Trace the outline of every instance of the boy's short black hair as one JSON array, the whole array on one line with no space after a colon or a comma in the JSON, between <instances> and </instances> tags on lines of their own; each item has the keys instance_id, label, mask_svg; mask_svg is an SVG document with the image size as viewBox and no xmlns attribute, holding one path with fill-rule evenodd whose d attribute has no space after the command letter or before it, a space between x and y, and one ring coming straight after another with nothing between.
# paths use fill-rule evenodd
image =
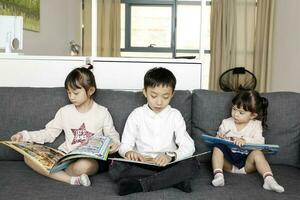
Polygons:
<instances>
[{"instance_id":1,"label":"boy's short black hair","mask_svg":"<svg viewBox=\"0 0 300 200\"><path fill-rule=\"evenodd\" d=\"M150 87L163 86L167 86L171 87L173 92L174 92L176 84L176 78L173 73L169 70L165 68L161 67L156 67L147 71L144 77L144 88L146 91L147 87Z\"/></svg>"}]
</instances>

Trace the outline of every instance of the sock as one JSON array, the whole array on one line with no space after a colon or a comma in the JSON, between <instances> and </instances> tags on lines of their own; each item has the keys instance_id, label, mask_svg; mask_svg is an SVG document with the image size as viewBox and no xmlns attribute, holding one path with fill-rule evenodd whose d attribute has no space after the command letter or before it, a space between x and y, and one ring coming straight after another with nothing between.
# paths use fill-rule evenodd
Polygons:
<instances>
[{"instance_id":1,"label":"sock","mask_svg":"<svg viewBox=\"0 0 300 200\"><path fill-rule=\"evenodd\" d=\"M212 181L212 185L216 187L220 186L224 186L225 184L224 176L223 174L223 170L221 169L215 169L214 172L215 176L214 174L214 179Z\"/></svg>"},{"instance_id":2,"label":"sock","mask_svg":"<svg viewBox=\"0 0 300 200\"><path fill-rule=\"evenodd\" d=\"M71 177L70 182L71 185L81 185L86 186L86 187L91 185L91 183L88 176L85 174L80 175L82 176L75 176Z\"/></svg>"},{"instance_id":3,"label":"sock","mask_svg":"<svg viewBox=\"0 0 300 200\"><path fill-rule=\"evenodd\" d=\"M272 175L272 173L269 173L267 172L264 175L264 181L263 188L267 190L271 190L279 193L284 192L284 188L278 184ZM267 173L268 173L269 174L265 175Z\"/></svg>"},{"instance_id":4,"label":"sock","mask_svg":"<svg viewBox=\"0 0 300 200\"><path fill-rule=\"evenodd\" d=\"M142 186L139 180L134 178L124 178L119 181L119 193L117 193L121 196L129 194L138 192L142 192L143 190Z\"/></svg>"},{"instance_id":5,"label":"sock","mask_svg":"<svg viewBox=\"0 0 300 200\"><path fill-rule=\"evenodd\" d=\"M187 181L183 181L179 183L174 185L173 187L174 187L182 191L187 193L191 193L192 191L190 180L185 180Z\"/></svg>"}]
</instances>

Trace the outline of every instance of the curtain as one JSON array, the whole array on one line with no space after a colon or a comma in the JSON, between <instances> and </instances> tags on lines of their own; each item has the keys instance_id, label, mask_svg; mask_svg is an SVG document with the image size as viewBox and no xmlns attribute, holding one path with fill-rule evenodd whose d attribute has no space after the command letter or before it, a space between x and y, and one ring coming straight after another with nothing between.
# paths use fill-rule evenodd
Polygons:
<instances>
[{"instance_id":1,"label":"curtain","mask_svg":"<svg viewBox=\"0 0 300 200\"><path fill-rule=\"evenodd\" d=\"M91 0L83 0L84 4L83 15L83 24L84 28L82 33L83 42L82 40L83 52L83 56L90 56L91 54L91 21L92 23L91 16L91 12L92 14L91 7Z\"/></svg>"},{"instance_id":2,"label":"curtain","mask_svg":"<svg viewBox=\"0 0 300 200\"><path fill-rule=\"evenodd\" d=\"M121 0L98 0L97 4L98 6L97 11L98 9L97 28L97 56L110 57L120 57L120 35L121 31L120 24L120 12ZM84 29L83 43L84 49L84 55L91 55L91 0L84 0L84 9L83 13Z\"/></svg>"},{"instance_id":3,"label":"curtain","mask_svg":"<svg viewBox=\"0 0 300 200\"><path fill-rule=\"evenodd\" d=\"M260 39L268 34L262 34L267 27L272 27L272 25L261 22L260 26L258 21L265 17L261 16L266 12L266 7L260 12L261 6L265 0L256 4L256 0L212 0L211 21L211 58L210 73L209 88L213 90L220 90L219 84L218 80L222 73L231 68L236 67L244 67L248 70L255 73L259 71L261 75L270 74L261 69L265 67L265 57L258 52L258 50L263 51L270 57L270 50L262 50L265 46L271 43L267 38L264 45L260 43ZM259 82L256 88L260 91L263 91L260 85L264 82ZM258 74L255 74L258 79L268 80ZM258 31L258 27L262 27ZM267 28L268 31L272 29Z\"/></svg>"},{"instance_id":4,"label":"curtain","mask_svg":"<svg viewBox=\"0 0 300 200\"><path fill-rule=\"evenodd\" d=\"M235 17L235 11L234 4L233 0L229 0L225 2L222 0L212 0L211 13L211 62L209 84L209 88L215 90L219 90L218 80L221 73L230 67L230 65L234 65L233 61L235 60L233 53L230 53L234 50L234 46L235 41L234 40L236 31L234 31Z\"/></svg>"},{"instance_id":5,"label":"curtain","mask_svg":"<svg viewBox=\"0 0 300 200\"><path fill-rule=\"evenodd\" d=\"M274 0L258 0L257 5L257 22L255 34L256 42L255 40L254 57L254 74L256 75L258 82L257 90L266 92L270 91L271 78L272 60L273 34L275 2Z\"/></svg>"}]
</instances>

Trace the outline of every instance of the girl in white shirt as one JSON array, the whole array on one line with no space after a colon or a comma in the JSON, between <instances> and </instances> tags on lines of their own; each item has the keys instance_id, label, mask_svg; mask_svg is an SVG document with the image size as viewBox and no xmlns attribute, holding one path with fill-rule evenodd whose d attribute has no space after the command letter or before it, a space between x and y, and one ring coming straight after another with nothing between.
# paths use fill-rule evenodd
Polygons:
<instances>
[{"instance_id":1,"label":"girl in white shirt","mask_svg":"<svg viewBox=\"0 0 300 200\"><path fill-rule=\"evenodd\" d=\"M110 153L116 152L120 143L118 132L114 128L112 119L110 114L106 108L94 102L92 97L95 93L96 89L96 84L94 76L90 70L92 66L88 69L83 67L72 70L67 77L65 81L65 86L69 99L72 104L67 105L59 109L55 116L55 118L48 123L44 129L37 131L22 131L15 134L11 137L11 141L25 141L43 144L48 142L51 143L59 136L63 130L65 134L65 142L59 146L59 149L67 153L75 149L86 142L92 136L96 136L105 135L110 137L113 141L110 147ZM43 175L53 179L74 185L90 186L91 183L88 176L96 174L99 168L99 164L107 164L93 159L79 159L74 162L64 170L56 173L45 173L40 167L30 160L24 157L24 160L27 165L37 172Z\"/></svg>"},{"instance_id":2,"label":"girl in white shirt","mask_svg":"<svg viewBox=\"0 0 300 200\"><path fill-rule=\"evenodd\" d=\"M223 120L216 137L225 138L230 138L237 145L241 146L247 143L251 143L264 144L265 142L264 138L262 135L263 127L267 127L266 123L268 102L266 98L260 96L259 92L253 91L241 91L232 99L232 109L231 113L232 117ZM216 144L213 150L212 159L212 164L214 176L212 183L215 186L224 186L225 182L223 172L223 170L233 173L240 173L244 174L256 171L256 170L261 174L264 179L263 189L272 190L278 192L284 192L284 188L277 183L273 176L270 166L265 158L264 154L259 150L253 150L248 154L244 152L232 152L226 145L220 144Z\"/></svg>"}]
</instances>

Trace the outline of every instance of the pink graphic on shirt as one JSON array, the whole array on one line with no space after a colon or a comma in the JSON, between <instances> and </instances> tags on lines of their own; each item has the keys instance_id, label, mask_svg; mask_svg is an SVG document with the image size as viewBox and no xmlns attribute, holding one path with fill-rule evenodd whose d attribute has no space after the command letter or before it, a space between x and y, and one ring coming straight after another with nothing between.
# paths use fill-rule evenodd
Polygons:
<instances>
[{"instance_id":1,"label":"pink graphic on shirt","mask_svg":"<svg viewBox=\"0 0 300 200\"><path fill-rule=\"evenodd\" d=\"M92 133L86 130L84 122L80 127L79 129L71 129L71 132L72 130L74 136L73 140L71 144L81 143L86 141L88 139L94 135L94 133Z\"/></svg>"}]
</instances>

